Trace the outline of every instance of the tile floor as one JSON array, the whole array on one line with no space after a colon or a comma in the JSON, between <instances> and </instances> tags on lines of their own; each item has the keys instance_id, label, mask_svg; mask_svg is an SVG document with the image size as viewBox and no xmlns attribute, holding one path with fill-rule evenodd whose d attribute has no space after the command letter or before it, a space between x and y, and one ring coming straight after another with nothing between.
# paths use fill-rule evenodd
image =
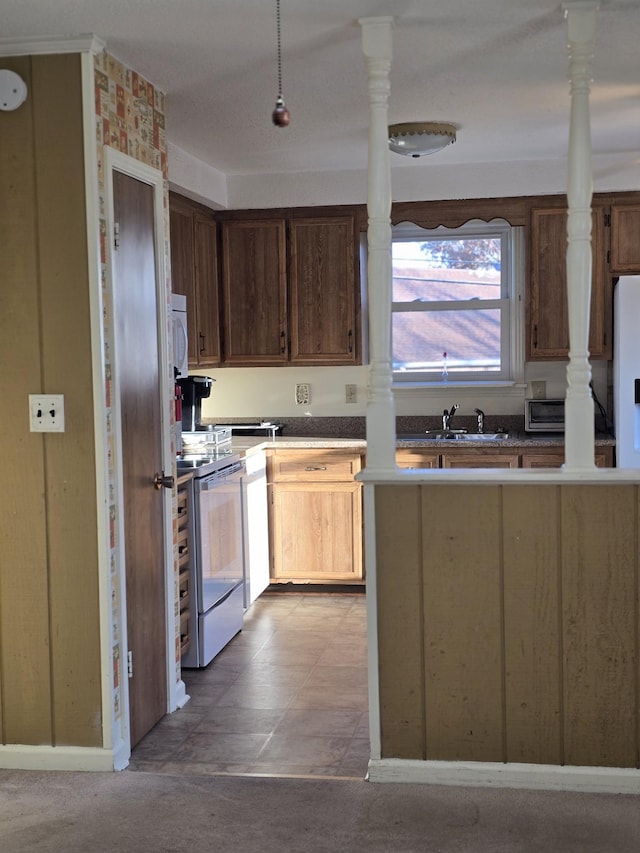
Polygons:
<instances>
[{"instance_id":1,"label":"tile floor","mask_svg":"<svg viewBox=\"0 0 640 853\"><path fill-rule=\"evenodd\" d=\"M365 778L369 754L367 698L366 629L365 595L361 593L327 593L265 592L245 614L244 628L205 670L185 670L182 675L191 699L184 708L164 718L134 749L128 769L181 774L233 774Z\"/></svg>"}]
</instances>

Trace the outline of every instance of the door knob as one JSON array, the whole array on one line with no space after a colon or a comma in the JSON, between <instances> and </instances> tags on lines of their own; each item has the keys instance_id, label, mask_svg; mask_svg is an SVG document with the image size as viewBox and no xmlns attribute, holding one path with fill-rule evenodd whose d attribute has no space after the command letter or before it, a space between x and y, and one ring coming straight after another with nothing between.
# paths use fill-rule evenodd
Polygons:
<instances>
[{"instance_id":1,"label":"door knob","mask_svg":"<svg viewBox=\"0 0 640 853\"><path fill-rule=\"evenodd\" d=\"M154 485L155 489L160 490L162 487L170 489L173 489L174 485L174 477L165 475L164 472L155 474L154 479Z\"/></svg>"}]
</instances>

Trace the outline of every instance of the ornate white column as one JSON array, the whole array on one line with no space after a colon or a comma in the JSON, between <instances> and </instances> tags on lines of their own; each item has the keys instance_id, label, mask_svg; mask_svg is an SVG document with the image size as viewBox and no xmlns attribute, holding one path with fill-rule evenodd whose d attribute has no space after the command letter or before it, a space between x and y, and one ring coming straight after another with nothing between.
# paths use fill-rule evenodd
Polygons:
<instances>
[{"instance_id":1,"label":"ornate white column","mask_svg":"<svg viewBox=\"0 0 640 853\"><path fill-rule=\"evenodd\" d=\"M388 140L388 100L390 89L389 75L392 57L392 17L376 17L359 19L362 29L362 47L367 69L370 113L368 156L368 268L370 359L370 394L366 415L367 451L367 468L384 471L395 470L395 408L392 389L391 338L391 283L392 279L390 214L391 210L391 187Z\"/></svg>"},{"instance_id":2,"label":"ornate white column","mask_svg":"<svg viewBox=\"0 0 640 853\"><path fill-rule=\"evenodd\" d=\"M594 49L596 14L600 4L594 0L571 0L562 4L567 22L571 103L568 160L567 278L569 337L570 346L567 379L565 450L565 471L577 471L595 468L595 434L593 401L590 388L591 370L588 347L592 268L591 225L592 174L589 100L591 77L591 65Z\"/></svg>"}]
</instances>

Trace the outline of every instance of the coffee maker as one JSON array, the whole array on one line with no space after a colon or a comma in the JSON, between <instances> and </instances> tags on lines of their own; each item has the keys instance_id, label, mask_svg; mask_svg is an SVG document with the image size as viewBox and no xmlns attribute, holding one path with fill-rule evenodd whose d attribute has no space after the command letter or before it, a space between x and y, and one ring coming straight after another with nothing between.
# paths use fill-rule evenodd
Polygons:
<instances>
[{"instance_id":1,"label":"coffee maker","mask_svg":"<svg viewBox=\"0 0 640 853\"><path fill-rule=\"evenodd\" d=\"M210 397L212 383L216 380L206 376L187 376L178 378L177 382L182 392L182 432L193 432L206 429L201 422L201 400Z\"/></svg>"}]
</instances>

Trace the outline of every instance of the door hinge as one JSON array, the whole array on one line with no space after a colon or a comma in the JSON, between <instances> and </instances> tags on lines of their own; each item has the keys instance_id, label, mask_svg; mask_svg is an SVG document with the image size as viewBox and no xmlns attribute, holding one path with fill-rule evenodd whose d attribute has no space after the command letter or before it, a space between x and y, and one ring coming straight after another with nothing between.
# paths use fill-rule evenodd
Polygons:
<instances>
[{"instance_id":1,"label":"door hinge","mask_svg":"<svg viewBox=\"0 0 640 853\"><path fill-rule=\"evenodd\" d=\"M133 678L133 654L131 650L127 651L127 666L128 678Z\"/></svg>"},{"instance_id":2,"label":"door hinge","mask_svg":"<svg viewBox=\"0 0 640 853\"><path fill-rule=\"evenodd\" d=\"M117 251L119 250L120 242L120 226L117 221L114 225L114 250Z\"/></svg>"}]
</instances>

